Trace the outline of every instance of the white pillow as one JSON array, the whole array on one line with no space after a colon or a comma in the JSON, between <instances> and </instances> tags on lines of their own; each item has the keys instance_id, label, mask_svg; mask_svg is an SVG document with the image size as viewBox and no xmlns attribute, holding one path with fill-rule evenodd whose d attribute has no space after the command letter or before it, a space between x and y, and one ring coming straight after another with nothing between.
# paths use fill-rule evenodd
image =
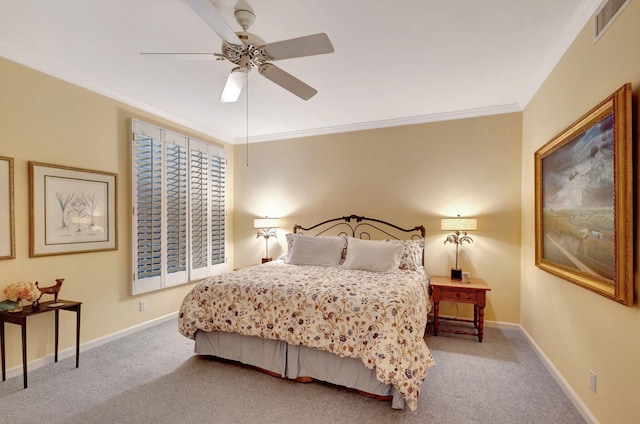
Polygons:
<instances>
[{"instance_id":1,"label":"white pillow","mask_svg":"<svg viewBox=\"0 0 640 424\"><path fill-rule=\"evenodd\" d=\"M342 257L342 252L345 247L346 241L344 237L324 236L314 236L296 235L293 239L293 244L288 256L287 263L298 265L319 265L334 266L339 265Z\"/></svg>"},{"instance_id":2,"label":"white pillow","mask_svg":"<svg viewBox=\"0 0 640 424\"><path fill-rule=\"evenodd\" d=\"M402 244L396 242L364 240L348 237L347 242L347 252L343 267L350 269L355 269L379 272L387 272L399 268L400 260L402 256Z\"/></svg>"}]
</instances>

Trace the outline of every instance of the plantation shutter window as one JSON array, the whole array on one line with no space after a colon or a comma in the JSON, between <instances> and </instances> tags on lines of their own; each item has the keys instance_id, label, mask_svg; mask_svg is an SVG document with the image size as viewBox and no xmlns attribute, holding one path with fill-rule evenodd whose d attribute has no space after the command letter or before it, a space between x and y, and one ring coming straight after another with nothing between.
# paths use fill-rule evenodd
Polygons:
<instances>
[{"instance_id":1,"label":"plantation shutter window","mask_svg":"<svg viewBox=\"0 0 640 424\"><path fill-rule=\"evenodd\" d=\"M133 293L137 294L185 283L226 271L225 245L226 241L226 156L223 148L208 144L132 119L132 196L133 214L132 223L133 245Z\"/></svg>"}]
</instances>

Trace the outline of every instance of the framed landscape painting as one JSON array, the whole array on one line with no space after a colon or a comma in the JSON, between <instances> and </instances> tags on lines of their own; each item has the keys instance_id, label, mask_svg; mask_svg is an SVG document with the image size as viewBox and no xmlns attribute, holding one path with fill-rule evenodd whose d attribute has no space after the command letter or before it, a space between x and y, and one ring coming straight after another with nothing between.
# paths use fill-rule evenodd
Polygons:
<instances>
[{"instance_id":1,"label":"framed landscape painting","mask_svg":"<svg viewBox=\"0 0 640 424\"><path fill-rule=\"evenodd\" d=\"M29 162L30 240L30 257L78 253L117 249L117 206L116 202L117 184L117 174L34 162Z\"/></svg>"},{"instance_id":2,"label":"framed landscape painting","mask_svg":"<svg viewBox=\"0 0 640 424\"><path fill-rule=\"evenodd\" d=\"M631 84L625 84L535 153L535 199L536 265L542 269L625 305L630 306L633 302L633 197L631 99Z\"/></svg>"}]
</instances>

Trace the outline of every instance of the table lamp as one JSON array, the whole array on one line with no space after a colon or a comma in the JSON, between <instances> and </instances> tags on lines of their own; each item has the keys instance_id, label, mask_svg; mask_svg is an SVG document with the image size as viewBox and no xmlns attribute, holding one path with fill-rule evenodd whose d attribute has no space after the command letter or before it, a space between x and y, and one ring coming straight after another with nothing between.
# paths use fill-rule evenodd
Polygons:
<instances>
[{"instance_id":1,"label":"table lamp","mask_svg":"<svg viewBox=\"0 0 640 424\"><path fill-rule=\"evenodd\" d=\"M266 256L262 258L262 263L270 262L273 259L269 257L268 245L268 241L270 237L276 237L277 239L277 234L276 230L279 226L279 218L266 218L258 218L254 219L254 228L258 230L257 234L257 238L261 237L265 237Z\"/></svg>"},{"instance_id":2,"label":"table lamp","mask_svg":"<svg viewBox=\"0 0 640 424\"><path fill-rule=\"evenodd\" d=\"M450 243L455 244L456 253L455 254L455 268L451 268L451 279L462 280L462 271L458 264L458 250L460 245L464 242L470 243L473 241L470 236L467 235L467 231L477 230L477 219L473 218L461 218L459 215L455 218L445 218L441 219L441 230L454 231L454 233L447 236L444 243Z\"/></svg>"}]
</instances>

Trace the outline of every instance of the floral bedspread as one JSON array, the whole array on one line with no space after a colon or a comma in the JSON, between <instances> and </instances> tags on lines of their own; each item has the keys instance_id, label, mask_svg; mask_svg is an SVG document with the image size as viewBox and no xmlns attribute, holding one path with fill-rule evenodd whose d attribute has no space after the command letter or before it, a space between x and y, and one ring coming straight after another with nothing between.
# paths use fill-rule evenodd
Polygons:
<instances>
[{"instance_id":1,"label":"floral bedspread","mask_svg":"<svg viewBox=\"0 0 640 424\"><path fill-rule=\"evenodd\" d=\"M411 410L416 411L419 392L430 366L436 364L423 338L431 302L428 298L424 271L399 270L385 273L343 269L339 267L301 266L275 261L262 265L256 266L209 278L197 284L184 299L179 316L179 330L184 336L194 339L197 331L221 331L278 340L331 352L340 356L358 358L368 369L375 369L378 380L396 387Z\"/></svg>"}]
</instances>

